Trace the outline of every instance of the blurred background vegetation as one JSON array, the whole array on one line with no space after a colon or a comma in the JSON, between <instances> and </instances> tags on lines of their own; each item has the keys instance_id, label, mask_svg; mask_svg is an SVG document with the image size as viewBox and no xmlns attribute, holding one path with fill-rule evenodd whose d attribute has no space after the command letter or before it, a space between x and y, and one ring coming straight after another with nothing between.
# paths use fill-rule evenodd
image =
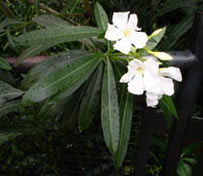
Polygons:
<instances>
[{"instance_id":1,"label":"blurred background vegetation","mask_svg":"<svg viewBox=\"0 0 203 176\"><path fill-rule=\"evenodd\" d=\"M80 95L76 92L67 106L72 107L72 111L64 111L63 103L56 106L51 106L45 103L42 105L40 103L30 108L21 107L17 110L6 115L2 114L0 118L0 175L63 175L63 171L68 164L63 162L65 153L68 160L72 159L67 151L71 144L75 142L85 149L94 145L96 146L99 152L107 152L102 148L98 146L103 139L97 137L101 135L101 129L99 130L92 124L88 132L84 132L78 137L78 129L74 118L70 118L75 115L74 108L77 107ZM0 0L0 55L2 58L17 57L25 48L17 46L13 40L13 38L25 32L46 27L51 27L50 19L40 21L35 18L41 15L52 15L60 18L73 25L85 25L96 26L93 10L96 0ZM139 22L140 27L149 34L156 29L166 26L167 28L164 38L157 48L164 51L173 50L185 50L190 48L190 34L193 21L196 11L203 9L203 4L202 0L104 0L98 0L102 5L110 18L115 11L127 11L138 14ZM158 175L163 162L166 145L166 137L154 139L156 141L152 153L149 165L149 174L154 176ZM19 89L24 74L8 69L6 70L0 70L0 79ZM72 42L55 46L39 54L49 56L60 52L83 47L80 43ZM187 153L186 157L192 158L189 166L195 165L194 153L190 149L191 153ZM123 171L123 175L128 175L133 167L126 165ZM180 168L179 175L190 175L191 169L184 170ZM86 167L77 163L78 168L82 169ZM95 138L98 140L96 144L91 142ZM183 168L184 164L184 157L181 161ZM92 173L85 171L86 175L91 175ZM98 119L96 119L94 124L98 124ZM68 120L63 117L71 116ZM75 96L79 97L77 103ZM87 152L86 155L93 155ZM76 161L81 162L81 158ZM96 134L91 136L88 134ZM139 131L139 128L135 130Z\"/></svg>"}]
</instances>

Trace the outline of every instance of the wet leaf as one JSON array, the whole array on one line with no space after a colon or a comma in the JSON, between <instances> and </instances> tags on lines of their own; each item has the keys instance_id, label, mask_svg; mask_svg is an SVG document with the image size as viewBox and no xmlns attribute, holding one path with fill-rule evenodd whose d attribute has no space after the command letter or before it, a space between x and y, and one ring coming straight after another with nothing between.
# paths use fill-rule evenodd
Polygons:
<instances>
[{"instance_id":1,"label":"wet leaf","mask_svg":"<svg viewBox=\"0 0 203 176\"><path fill-rule=\"evenodd\" d=\"M6 70L11 70L12 69L10 65L8 64L4 58L0 57L0 68Z\"/></svg>"},{"instance_id":2,"label":"wet leaf","mask_svg":"<svg viewBox=\"0 0 203 176\"><path fill-rule=\"evenodd\" d=\"M106 30L108 21L108 17L102 6L98 3L100 2L96 2L94 11L96 22L98 27L104 30Z\"/></svg>"},{"instance_id":3,"label":"wet leaf","mask_svg":"<svg viewBox=\"0 0 203 176\"><path fill-rule=\"evenodd\" d=\"M34 21L40 25L46 27L46 28L59 27L63 27L65 25L71 25L70 23L60 18L53 15L49 15L45 14L46 15L41 15L33 18L33 22Z\"/></svg>"},{"instance_id":4,"label":"wet leaf","mask_svg":"<svg viewBox=\"0 0 203 176\"><path fill-rule=\"evenodd\" d=\"M0 81L0 105L6 102L7 101L11 100L20 96L24 93L22 90L17 89L6 83L2 81Z\"/></svg>"},{"instance_id":5,"label":"wet leaf","mask_svg":"<svg viewBox=\"0 0 203 176\"><path fill-rule=\"evenodd\" d=\"M134 108L133 108L134 106L133 95L131 94L127 91L127 87L125 86L123 89L120 102L120 137L119 141L118 150L114 158L114 162L117 169L121 167L125 157L127 151L129 139L130 139L130 134L131 130L132 120Z\"/></svg>"},{"instance_id":6,"label":"wet leaf","mask_svg":"<svg viewBox=\"0 0 203 176\"><path fill-rule=\"evenodd\" d=\"M56 70L57 71L52 72L48 75L42 79L41 79L36 83L27 91L23 97L24 102L25 101L38 102L50 97L62 91L71 87L78 81L82 78L85 73L86 73L99 62L99 57L101 57L97 54L92 54L87 56L81 57L74 59L70 59L64 67Z\"/></svg>"},{"instance_id":7,"label":"wet leaf","mask_svg":"<svg viewBox=\"0 0 203 176\"><path fill-rule=\"evenodd\" d=\"M54 27L46 29L42 29L30 32L27 32L15 38L15 40L18 44L22 45L26 45L32 46L30 45L45 44L49 44L53 46L66 42L74 41L78 41L82 39L91 37L96 36L98 36L104 31L98 28L85 26L74 26L64 25L61 27Z\"/></svg>"},{"instance_id":8,"label":"wet leaf","mask_svg":"<svg viewBox=\"0 0 203 176\"><path fill-rule=\"evenodd\" d=\"M110 61L107 59L103 77L102 94L101 114L101 119L103 132L105 141L108 148L113 154L113 156L116 152L118 148L119 141L120 125L119 109L118 102L116 85L114 75L113 69Z\"/></svg>"},{"instance_id":9,"label":"wet leaf","mask_svg":"<svg viewBox=\"0 0 203 176\"><path fill-rule=\"evenodd\" d=\"M92 124L91 123L94 117L98 111L99 106L100 102L100 93L102 77L103 70L103 66L101 64L93 76L89 84L84 97L81 103L79 117L79 126L80 130L84 130L89 128L88 127Z\"/></svg>"}]
</instances>

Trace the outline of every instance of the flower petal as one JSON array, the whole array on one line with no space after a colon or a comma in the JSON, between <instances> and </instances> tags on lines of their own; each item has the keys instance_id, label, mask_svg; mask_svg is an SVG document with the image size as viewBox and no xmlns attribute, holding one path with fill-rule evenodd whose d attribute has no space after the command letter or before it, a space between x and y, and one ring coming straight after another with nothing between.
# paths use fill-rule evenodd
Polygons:
<instances>
[{"instance_id":1,"label":"flower petal","mask_svg":"<svg viewBox=\"0 0 203 176\"><path fill-rule=\"evenodd\" d=\"M147 59L144 63L145 68L144 75L144 80L145 90L150 91L148 90L159 93L161 92L159 76L159 65L157 61L152 58Z\"/></svg>"},{"instance_id":2,"label":"flower petal","mask_svg":"<svg viewBox=\"0 0 203 176\"><path fill-rule=\"evenodd\" d=\"M128 38L124 37L122 39L118 41L113 45L115 47L113 48L125 54L128 54L131 49L132 46Z\"/></svg>"},{"instance_id":3,"label":"flower petal","mask_svg":"<svg viewBox=\"0 0 203 176\"><path fill-rule=\"evenodd\" d=\"M135 73L134 69L130 66L128 66L128 72L121 77L120 82L123 83L127 83L132 80L135 75Z\"/></svg>"},{"instance_id":4,"label":"flower petal","mask_svg":"<svg viewBox=\"0 0 203 176\"><path fill-rule=\"evenodd\" d=\"M153 75L151 76L158 77L159 75L159 62L155 59L152 57L153 58L148 58L144 63L145 69Z\"/></svg>"},{"instance_id":5,"label":"flower petal","mask_svg":"<svg viewBox=\"0 0 203 176\"><path fill-rule=\"evenodd\" d=\"M115 26L120 30L122 31L126 26L127 25L129 12L116 12L114 13L113 14L112 21Z\"/></svg>"},{"instance_id":6,"label":"flower petal","mask_svg":"<svg viewBox=\"0 0 203 176\"><path fill-rule=\"evenodd\" d=\"M133 59L133 60L129 62L129 66L133 67L135 69L140 66L143 66L143 62L137 59Z\"/></svg>"},{"instance_id":7,"label":"flower petal","mask_svg":"<svg viewBox=\"0 0 203 176\"><path fill-rule=\"evenodd\" d=\"M139 49L139 48L143 48L146 44L148 40L148 37L146 33L144 32L138 32L132 31L129 37L130 37L131 42L135 47Z\"/></svg>"},{"instance_id":8,"label":"flower petal","mask_svg":"<svg viewBox=\"0 0 203 176\"><path fill-rule=\"evenodd\" d=\"M114 25L108 24L107 29L105 34L105 38L112 41L116 41L122 38L122 32L117 29Z\"/></svg>"},{"instance_id":9,"label":"flower petal","mask_svg":"<svg viewBox=\"0 0 203 176\"><path fill-rule=\"evenodd\" d=\"M128 24L127 24L129 28L133 29L134 30L139 30L141 29L137 27L138 21L137 15L135 14L131 14L129 18Z\"/></svg>"},{"instance_id":10,"label":"flower petal","mask_svg":"<svg viewBox=\"0 0 203 176\"><path fill-rule=\"evenodd\" d=\"M161 78L161 85L163 92L163 94L165 94L169 96L173 95L174 93L174 84L172 80L173 79L161 77L160 80Z\"/></svg>"},{"instance_id":11,"label":"flower petal","mask_svg":"<svg viewBox=\"0 0 203 176\"><path fill-rule=\"evenodd\" d=\"M140 76L136 77L134 77L128 84L128 91L133 94L139 95L143 94L144 90L143 78Z\"/></svg>"},{"instance_id":12,"label":"flower petal","mask_svg":"<svg viewBox=\"0 0 203 176\"><path fill-rule=\"evenodd\" d=\"M169 77L177 81L181 82L182 80L182 75L180 69L176 67L167 67L169 68L164 68L160 69L160 73L164 76Z\"/></svg>"},{"instance_id":13,"label":"flower petal","mask_svg":"<svg viewBox=\"0 0 203 176\"><path fill-rule=\"evenodd\" d=\"M157 103L158 104L160 96L158 95L146 92L146 102L148 107L156 107Z\"/></svg>"}]
</instances>

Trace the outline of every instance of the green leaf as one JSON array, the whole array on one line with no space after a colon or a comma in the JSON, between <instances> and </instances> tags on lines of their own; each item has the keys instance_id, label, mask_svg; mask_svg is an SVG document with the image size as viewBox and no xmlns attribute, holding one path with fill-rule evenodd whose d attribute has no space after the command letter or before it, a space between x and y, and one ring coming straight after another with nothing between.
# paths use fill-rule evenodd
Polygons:
<instances>
[{"instance_id":1,"label":"green leaf","mask_svg":"<svg viewBox=\"0 0 203 176\"><path fill-rule=\"evenodd\" d=\"M1 57L0 58L0 68L6 70L11 70L12 69L10 65L5 61L6 60Z\"/></svg>"},{"instance_id":2,"label":"green leaf","mask_svg":"<svg viewBox=\"0 0 203 176\"><path fill-rule=\"evenodd\" d=\"M129 138L130 138L131 129L134 105L133 96L132 94L128 93L127 88L128 87L124 86L121 97L120 110L120 136L118 150L115 156L114 161L116 168L118 169L121 167L125 157L127 151Z\"/></svg>"},{"instance_id":3,"label":"green leaf","mask_svg":"<svg viewBox=\"0 0 203 176\"><path fill-rule=\"evenodd\" d=\"M76 8L81 2L81 0L70 0L66 2L65 6L62 10L62 12L68 13L67 12L68 10L70 13L74 12L74 11Z\"/></svg>"},{"instance_id":4,"label":"green leaf","mask_svg":"<svg viewBox=\"0 0 203 176\"><path fill-rule=\"evenodd\" d=\"M195 4L199 3L197 2L202 2L202 0L184 0L184 2L181 0L167 0L169 1L165 2L163 8L162 7L154 17L153 19L156 19L157 17L165 15L165 14L175 10L179 8L184 8L193 7L194 9L192 10L196 10L195 7ZM194 14L194 11L193 12Z\"/></svg>"},{"instance_id":5,"label":"green leaf","mask_svg":"<svg viewBox=\"0 0 203 176\"><path fill-rule=\"evenodd\" d=\"M32 46L30 45L45 44L52 44L52 46L66 42L81 40L82 39L100 35L100 34L104 31L98 28L85 26L74 26L64 25L61 27L54 27L46 29L42 29L30 32L25 33L15 38L15 41L19 43L21 45L27 45Z\"/></svg>"},{"instance_id":6,"label":"green leaf","mask_svg":"<svg viewBox=\"0 0 203 176\"><path fill-rule=\"evenodd\" d=\"M192 13L188 13L188 15L187 15L176 25L172 25L172 26L167 28L167 33L165 34L167 34L165 38L161 43L160 48L159 46L160 50L168 50L172 48L172 46L174 46L181 37L192 27L194 16L194 12L190 12Z\"/></svg>"},{"instance_id":7,"label":"green leaf","mask_svg":"<svg viewBox=\"0 0 203 176\"><path fill-rule=\"evenodd\" d=\"M193 143L184 148L183 153L182 151L181 157L184 157L192 154L193 152L194 154L194 151L201 147L203 144L203 142L196 142L198 143Z\"/></svg>"},{"instance_id":8,"label":"green leaf","mask_svg":"<svg viewBox=\"0 0 203 176\"><path fill-rule=\"evenodd\" d=\"M66 89L60 92L52 98L51 99L49 102L51 104L55 104L65 99L75 92L89 77L95 69L97 65L96 63L93 67L92 65L92 68L89 69L83 76L83 77L76 82L75 83L73 86L69 87Z\"/></svg>"},{"instance_id":9,"label":"green leaf","mask_svg":"<svg viewBox=\"0 0 203 176\"><path fill-rule=\"evenodd\" d=\"M150 35L148 39L149 39L147 43L147 48L150 50L154 49L159 43L163 37L165 33L166 29L166 27L162 28L161 28L155 31Z\"/></svg>"},{"instance_id":10,"label":"green leaf","mask_svg":"<svg viewBox=\"0 0 203 176\"><path fill-rule=\"evenodd\" d=\"M15 25L19 23L23 23L19 21L14 20L16 19L6 18L5 20L0 23L0 33L6 31L9 26Z\"/></svg>"},{"instance_id":11,"label":"green leaf","mask_svg":"<svg viewBox=\"0 0 203 176\"><path fill-rule=\"evenodd\" d=\"M34 21L40 25L46 27L46 28L59 27L63 27L65 25L70 25L68 26L72 25L68 22L60 18L53 15L39 15L41 16L34 17L33 20Z\"/></svg>"},{"instance_id":12,"label":"green leaf","mask_svg":"<svg viewBox=\"0 0 203 176\"><path fill-rule=\"evenodd\" d=\"M56 55L50 57L43 61L39 64L32 68L29 73L25 76L23 82L22 80L22 85L23 89L27 89L37 81L46 77L51 73L54 72L59 69L62 68L70 62L69 60L72 59L79 58L77 57L89 56L89 54L87 51L83 50L72 50L65 53L60 53Z\"/></svg>"},{"instance_id":13,"label":"green leaf","mask_svg":"<svg viewBox=\"0 0 203 176\"><path fill-rule=\"evenodd\" d=\"M15 65L16 66L20 64L29 57L36 55L45 50L53 46L51 45L53 44L36 44L38 45L33 45L31 46L21 53L21 54L17 59Z\"/></svg>"},{"instance_id":14,"label":"green leaf","mask_svg":"<svg viewBox=\"0 0 203 176\"><path fill-rule=\"evenodd\" d=\"M172 99L170 96L167 96L163 95L162 99L160 101L160 106L162 110L163 110L165 115L168 114L168 117L166 118L171 118L172 116L176 118L177 120L178 116L176 110L176 108Z\"/></svg>"},{"instance_id":15,"label":"green leaf","mask_svg":"<svg viewBox=\"0 0 203 176\"><path fill-rule=\"evenodd\" d=\"M24 133L16 132L0 132L0 145L6 142L8 142L8 141L13 139L23 134Z\"/></svg>"},{"instance_id":16,"label":"green leaf","mask_svg":"<svg viewBox=\"0 0 203 176\"><path fill-rule=\"evenodd\" d=\"M98 111L98 109L100 101L100 93L102 77L103 69L103 65L101 64L97 71L93 76L89 84L84 97L81 103L79 117L79 127L82 131L89 128L90 125L95 115Z\"/></svg>"},{"instance_id":17,"label":"green leaf","mask_svg":"<svg viewBox=\"0 0 203 176\"><path fill-rule=\"evenodd\" d=\"M107 62L105 68L103 77L102 94L101 113L101 120L104 137L107 146L110 151L114 154L115 154L118 148L119 140L120 125L118 100L117 95L117 91L116 86L113 69L110 61L107 58Z\"/></svg>"},{"instance_id":18,"label":"green leaf","mask_svg":"<svg viewBox=\"0 0 203 176\"><path fill-rule=\"evenodd\" d=\"M7 101L11 100L20 96L21 96L24 92L20 90L15 88L8 84L2 81L0 81L0 105L6 102Z\"/></svg>"},{"instance_id":19,"label":"green leaf","mask_svg":"<svg viewBox=\"0 0 203 176\"><path fill-rule=\"evenodd\" d=\"M15 42L14 44L13 38L10 33L8 29L7 32L8 42L12 50L13 49L16 53L19 53L18 47L17 49Z\"/></svg>"},{"instance_id":20,"label":"green leaf","mask_svg":"<svg viewBox=\"0 0 203 176\"><path fill-rule=\"evenodd\" d=\"M12 102L5 103L1 106L0 107L0 117L1 117L10 113L15 112L16 112L21 105L22 105L21 101L10 101Z\"/></svg>"},{"instance_id":21,"label":"green leaf","mask_svg":"<svg viewBox=\"0 0 203 176\"><path fill-rule=\"evenodd\" d=\"M98 27L104 30L106 30L108 21L108 17L102 6L98 3L100 2L96 2L95 6L94 11L96 22Z\"/></svg>"},{"instance_id":22,"label":"green leaf","mask_svg":"<svg viewBox=\"0 0 203 176\"><path fill-rule=\"evenodd\" d=\"M41 79L36 83L27 91L23 97L24 102L25 101L38 102L50 97L62 91L71 87L84 76L85 72L86 73L93 67L98 63L100 56L99 54L91 54L91 55L78 58L74 59L70 59L64 67L59 69L54 72L52 72L48 75L42 79Z\"/></svg>"}]
</instances>

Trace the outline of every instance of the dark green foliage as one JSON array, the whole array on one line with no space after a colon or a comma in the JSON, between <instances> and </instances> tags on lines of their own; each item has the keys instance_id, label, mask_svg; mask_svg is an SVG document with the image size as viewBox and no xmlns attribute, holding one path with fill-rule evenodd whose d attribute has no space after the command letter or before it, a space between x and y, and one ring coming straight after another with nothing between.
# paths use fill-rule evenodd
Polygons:
<instances>
[{"instance_id":1,"label":"dark green foliage","mask_svg":"<svg viewBox=\"0 0 203 176\"><path fill-rule=\"evenodd\" d=\"M112 166L119 170L124 162L130 136L134 112L137 107L134 103L135 96L128 93L125 86L119 83L120 77L126 70L127 58L123 58L112 52L111 43L103 39L107 23L112 23L111 16L114 11L128 11L138 14L139 26L144 31L151 35L146 48L160 51L183 49L188 49L190 40L189 34L196 10L203 8L202 0L154 0L48 0L10 0L4 1L0 0L0 47L0 145L1 149L0 156L0 174L11 175L45 175L49 174L62 175L60 163L63 158L63 152L69 149L70 145L82 142L89 146L93 146L92 137L96 141L97 145L104 141L113 158ZM150 175L158 175L160 170L166 146L166 137L160 141L156 141L154 147L159 149L152 154L151 170ZM178 171L179 175L190 174L192 166L196 163L195 157L191 156L192 150L187 150L182 154ZM44 55L49 58L33 67L28 73L22 74L17 73L15 69L24 65L27 58L36 55ZM164 95L160 102L160 106L168 121L177 116L173 99ZM17 57L17 63L10 65L5 57ZM78 154L77 159L80 170L85 168L81 163L82 157ZM129 170L133 170L133 165L123 169ZM99 151L106 151L103 144ZM77 137L85 134L91 134L87 137ZM151 33L157 29L156 33ZM104 138L100 138L102 133Z\"/></svg>"}]
</instances>

